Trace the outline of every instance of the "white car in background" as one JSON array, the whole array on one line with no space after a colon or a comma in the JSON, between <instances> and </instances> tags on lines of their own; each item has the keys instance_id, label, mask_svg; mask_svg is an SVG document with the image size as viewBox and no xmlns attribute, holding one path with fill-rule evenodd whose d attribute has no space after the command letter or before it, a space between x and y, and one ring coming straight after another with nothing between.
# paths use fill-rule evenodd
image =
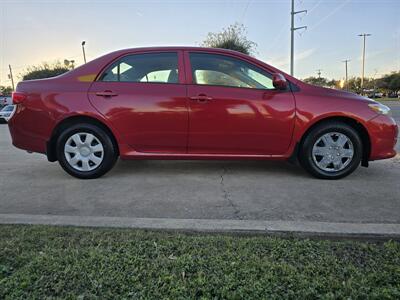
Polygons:
<instances>
[{"instance_id":1,"label":"white car in background","mask_svg":"<svg viewBox=\"0 0 400 300\"><path fill-rule=\"evenodd\" d=\"M15 106L13 105L7 105L1 109L0 112L0 121L1 123L8 122L8 121L12 116L15 110Z\"/></svg>"}]
</instances>

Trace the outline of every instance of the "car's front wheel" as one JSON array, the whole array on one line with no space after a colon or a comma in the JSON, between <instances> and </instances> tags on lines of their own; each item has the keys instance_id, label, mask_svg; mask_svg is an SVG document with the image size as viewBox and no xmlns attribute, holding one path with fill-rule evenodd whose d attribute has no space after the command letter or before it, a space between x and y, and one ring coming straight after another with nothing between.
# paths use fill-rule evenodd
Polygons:
<instances>
[{"instance_id":1,"label":"car's front wheel","mask_svg":"<svg viewBox=\"0 0 400 300\"><path fill-rule=\"evenodd\" d=\"M315 177L325 179L338 179L346 176L352 173L359 165L362 159L363 147L362 141L357 131L352 127L344 123L338 122L327 122L318 125L311 130L304 139L299 154L299 159L302 166Z\"/></svg>"},{"instance_id":2,"label":"car's front wheel","mask_svg":"<svg viewBox=\"0 0 400 300\"><path fill-rule=\"evenodd\" d=\"M71 175L78 178L85 179L91 179L100 177L110 170L114 165L117 159L117 152L110 136L101 128L92 124L75 124L63 131L58 138L57 143L57 157L59 162L63 169Z\"/></svg>"}]
</instances>

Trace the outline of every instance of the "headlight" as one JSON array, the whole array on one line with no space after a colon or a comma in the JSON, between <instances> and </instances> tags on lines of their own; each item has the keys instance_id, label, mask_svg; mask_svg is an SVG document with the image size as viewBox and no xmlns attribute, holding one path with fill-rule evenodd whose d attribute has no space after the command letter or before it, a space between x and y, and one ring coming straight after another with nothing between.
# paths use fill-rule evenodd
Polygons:
<instances>
[{"instance_id":1,"label":"headlight","mask_svg":"<svg viewBox=\"0 0 400 300\"><path fill-rule=\"evenodd\" d=\"M367 105L374 111L379 114L388 115L390 112L390 108L387 106L380 103L372 103Z\"/></svg>"}]
</instances>

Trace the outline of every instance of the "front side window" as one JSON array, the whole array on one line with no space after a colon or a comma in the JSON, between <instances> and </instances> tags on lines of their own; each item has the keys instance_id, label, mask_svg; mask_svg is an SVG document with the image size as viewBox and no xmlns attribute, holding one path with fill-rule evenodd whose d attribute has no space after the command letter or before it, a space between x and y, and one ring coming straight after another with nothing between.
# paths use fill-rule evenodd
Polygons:
<instances>
[{"instance_id":1,"label":"front side window","mask_svg":"<svg viewBox=\"0 0 400 300\"><path fill-rule=\"evenodd\" d=\"M122 58L107 68L105 72L100 76L99 81L114 82L140 82L163 83L179 83L178 70L178 55L175 53L154 53L129 55Z\"/></svg>"},{"instance_id":2,"label":"front side window","mask_svg":"<svg viewBox=\"0 0 400 300\"><path fill-rule=\"evenodd\" d=\"M265 71L249 63L232 57L217 54L195 53L190 53L190 59L193 79L194 83L204 85L214 85L245 88L264 89L274 89L272 81L272 75Z\"/></svg>"}]
</instances>

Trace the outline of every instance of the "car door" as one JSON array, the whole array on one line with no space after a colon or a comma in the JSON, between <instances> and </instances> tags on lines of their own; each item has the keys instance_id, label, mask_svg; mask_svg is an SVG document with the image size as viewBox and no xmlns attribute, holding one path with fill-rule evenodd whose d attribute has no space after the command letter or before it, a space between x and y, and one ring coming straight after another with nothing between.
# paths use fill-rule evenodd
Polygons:
<instances>
[{"instance_id":1,"label":"car door","mask_svg":"<svg viewBox=\"0 0 400 300\"><path fill-rule=\"evenodd\" d=\"M188 103L184 78L183 58L181 51L173 51L169 52L154 52L130 54L122 57L111 63L92 85L89 91L89 98L94 107L108 119L121 136L123 140L135 150L140 152L163 153L186 153L187 147L188 113Z\"/></svg>"},{"instance_id":2,"label":"car door","mask_svg":"<svg viewBox=\"0 0 400 300\"><path fill-rule=\"evenodd\" d=\"M194 154L206 154L263 155L283 155L288 149L290 144L294 126L295 110L294 96L290 90L281 91L274 88L272 84L272 75L268 71L248 62L233 56L202 52L193 52L187 51L185 57L188 79L192 83L188 85L189 111L189 129L188 152Z\"/></svg>"}]
</instances>

